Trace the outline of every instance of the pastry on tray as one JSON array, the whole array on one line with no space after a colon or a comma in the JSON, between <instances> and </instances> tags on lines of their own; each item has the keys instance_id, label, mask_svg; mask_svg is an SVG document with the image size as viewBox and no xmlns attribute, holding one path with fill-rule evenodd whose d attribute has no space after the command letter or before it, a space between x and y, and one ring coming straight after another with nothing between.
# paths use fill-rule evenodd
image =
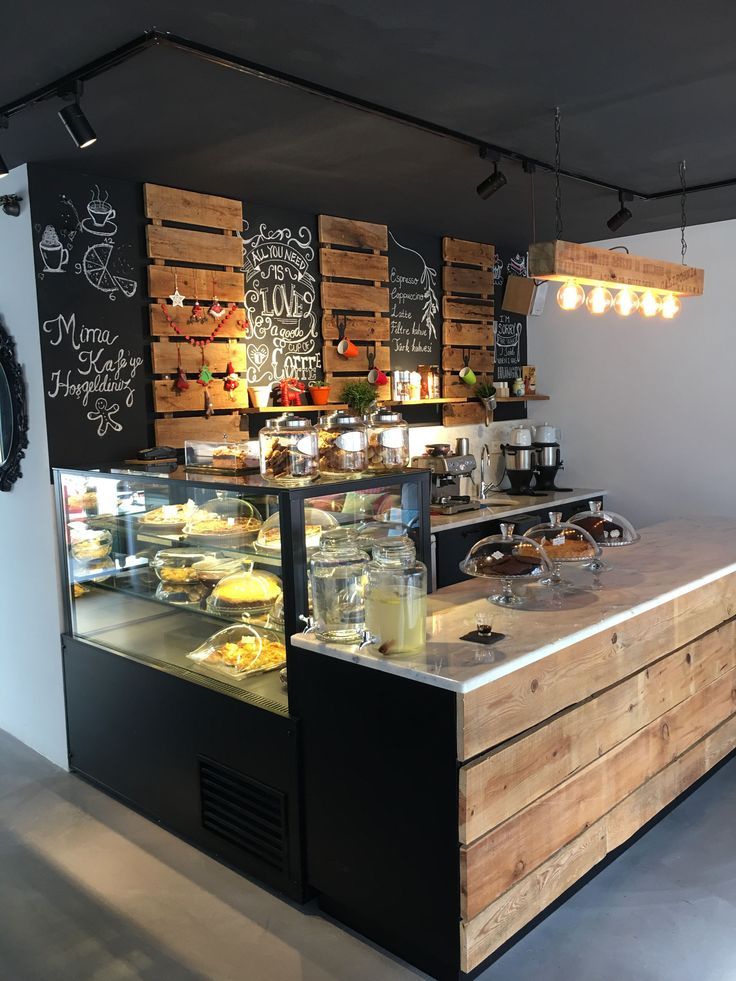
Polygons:
<instances>
[{"instance_id":1,"label":"pastry on tray","mask_svg":"<svg viewBox=\"0 0 736 981\"><path fill-rule=\"evenodd\" d=\"M278 525L268 528L264 528L259 534L256 543L259 547L270 551L281 552L281 543L280 528ZM305 537L307 549L318 547L321 539L321 534L324 529L320 525L312 524L307 524L305 527Z\"/></svg>"},{"instance_id":2,"label":"pastry on tray","mask_svg":"<svg viewBox=\"0 0 736 981\"><path fill-rule=\"evenodd\" d=\"M218 537L243 536L256 533L260 529L262 520L252 516L225 516L210 512L201 511L183 527L184 534L217 539Z\"/></svg>"},{"instance_id":3,"label":"pastry on tray","mask_svg":"<svg viewBox=\"0 0 736 981\"><path fill-rule=\"evenodd\" d=\"M246 569L225 577L216 585L208 599L207 606L208 611L225 617L236 617L266 612L271 609L282 594L281 580L270 573L259 570Z\"/></svg>"},{"instance_id":4,"label":"pastry on tray","mask_svg":"<svg viewBox=\"0 0 736 981\"><path fill-rule=\"evenodd\" d=\"M191 660L233 678L269 671L283 667L286 661L286 651L285 646L279 635L271 631L258 629L243 624L228 627L215 634L194 651L187 655Z\"/></svg>"},{"instance_id":5,"label":"pastry on tray","mask_svg":"<svg viewBox=\"0 0 736 981\"><path fill-rule=\"evenodd\" d=\"M140 519L140 524L148 527L152 530L162 531L180 531L193 516L197 510L196 506L192 500L184 504L169 504L152 510L142 515Z\"/></svg>"},{"instance_id":6,"label":"pastry on tray","mask_svg":"<svg viewBox=\"0 0 736 981\"><path fill-rule=\"evenodd\" d=\"M214 449L212 455L212 466L219 469L237 470L241 470L246 468L248 464L247 454L243 448L224 444Z\"/></svg>"}]
</instances>

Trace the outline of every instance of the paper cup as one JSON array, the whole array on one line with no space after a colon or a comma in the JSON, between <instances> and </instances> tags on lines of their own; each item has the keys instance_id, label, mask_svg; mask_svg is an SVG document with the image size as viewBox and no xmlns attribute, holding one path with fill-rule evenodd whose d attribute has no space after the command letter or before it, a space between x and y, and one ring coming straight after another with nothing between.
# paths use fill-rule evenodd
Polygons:
<instances>
[{"instance_id":1,"label":"paper cup","mask_svg":"<svg viewBox=\"0 0 736 981\"><path fill-rule=\"evenodd\" d=\"M249 387L248 392L251 404L254 408L260 408L268 406L269 401L271 394L271 385L266 385L264 386L257 386Z\"/></svg>"},{"instance_id":2,"label":"paper cup","mask_svg":"<svg viewBox=\"0 0 736 981\"><path fill-rule=\"evenodd\" d=\"M337 350L340 355L346 358L356 358L359 352L357 347L349 338L345 337L337 344Z\"/></svg>"},{"instance_id":3,"label":"paper cup","mask_svg":"<svg viewBox=\"0 0 736 981\"><path fill-rule=\"evenodd\" d=\"M459 376L462 381L469 386L475 385L477 379L475 373L471 367L467 366L460 369Z\"/></svg>"}]
</instances>

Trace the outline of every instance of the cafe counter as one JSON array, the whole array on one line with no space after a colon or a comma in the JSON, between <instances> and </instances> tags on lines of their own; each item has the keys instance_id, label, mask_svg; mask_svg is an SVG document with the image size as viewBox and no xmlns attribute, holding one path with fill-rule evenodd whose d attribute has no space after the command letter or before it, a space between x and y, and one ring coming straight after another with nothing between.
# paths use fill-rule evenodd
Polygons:
<instances>
[{"instance_id":1,"label":"cafe counter","mask_svg":"<svg viewBox=\"0 0 736 981\"><path fill-rule=\"evenodd\" d=\"M422 654L385 657L373 649L327 645L306 634L293 636L288 678L297 682L305 770L307 874L324 910L437 978L454 978L482 966L515 935L736 747L736 521L709 519L661 523L643 531L640 543L604 552L611 569L596 576L579 566L572 575L579 589L565 593L530 584L527 608L508 610L489 606L490 580L470 580L440 590L428 599L428 642ZM504 635L490 646L460 639L474 629L476 612L494 610L494 632Z\"/></svg>"}]
</instances>

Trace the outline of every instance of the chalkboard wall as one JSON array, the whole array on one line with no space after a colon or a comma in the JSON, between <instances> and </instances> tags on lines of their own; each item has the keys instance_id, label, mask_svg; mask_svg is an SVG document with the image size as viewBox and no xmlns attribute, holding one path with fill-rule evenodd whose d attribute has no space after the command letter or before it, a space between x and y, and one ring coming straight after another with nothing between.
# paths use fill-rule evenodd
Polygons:
<instances>
[{"instance_id":1,"label":"chalkboard wall","mask_svg":"<svg viewBox=\"0 0 736 981\"><path fill-rule=\"evenodd\" d=\"M414 370L418 364L439 365L441 361L442 341L441 316L441 279L442 257L440 238L389 228L390 324L391 365L393 369Z\"/></svg>"},{"instance_id":2,"label":"chalkboard wall","mask_svg":"<svg viewBox=\"0 0 736 981\"><path fill-rule=\"evenodd\" d=\"M500 381L510 381L520 376L527 357L527 318L522 315L504 312L502 306L506 282L509 275L526 275L527 261L525 252L499 250L496 254L494 269L494 297L496 326L494 379Z\"/></svg>"},{"instance_id":3,"label":"chalkboard wall","mask_svg":"<svg viewBox=\"0 0 736 981\"><path fill-rule=\"evenodd\" d=\"M52 466L91 467L129 457L147 441L148 423L146 361L147 312L145 302L142 200L140 184L91 177L83 174L36 166L30 168L30 196L50 462Z\"/></svg>"},{"instance_id":4,"label":"chalkboard wall","mask_svg":"<svg viewBox=\"0 0 736 981\"><path fill-rule=\"evenodd\" d=\"M291 375L307 381L321 378L321 313L318 297L319 266L316 243L316 216L244 202L243 240L246 287L245 302L251 327L246 347L248 385L267 384Z\"/></svg>"}]
</instances>

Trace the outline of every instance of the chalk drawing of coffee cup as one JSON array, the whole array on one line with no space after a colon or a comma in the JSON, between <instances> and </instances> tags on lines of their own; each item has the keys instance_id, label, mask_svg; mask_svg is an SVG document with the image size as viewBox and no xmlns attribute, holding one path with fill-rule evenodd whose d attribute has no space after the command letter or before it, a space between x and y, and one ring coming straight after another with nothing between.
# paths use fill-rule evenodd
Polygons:
<instances>
[{"instance_id":1,"label":"chalk drawing of coffee cup","mask_svg":"<svg viewBox=\"0 0 736 981\"><path fill-rule=\"evenodd\" d=\"M116 212L112 207L108 201L98 198L94 198L87 204L87 210L92 221L97 228L101 228L104 226L116 216Z\"/></svg>"},{"instance_id":2,"label":"chalk drawing of coffee cup","mask_svg":"<svg viewBox=\"0 0 736 981\"><path fill-rule=\"evenodd\" d=\"M67 249L63 247L53 226L47 225L44 230L39 246L39 250L44 263L44 272L55 273L59 273L64 272L69 259L69 253Z\"/></svg>"}]
</instances>

